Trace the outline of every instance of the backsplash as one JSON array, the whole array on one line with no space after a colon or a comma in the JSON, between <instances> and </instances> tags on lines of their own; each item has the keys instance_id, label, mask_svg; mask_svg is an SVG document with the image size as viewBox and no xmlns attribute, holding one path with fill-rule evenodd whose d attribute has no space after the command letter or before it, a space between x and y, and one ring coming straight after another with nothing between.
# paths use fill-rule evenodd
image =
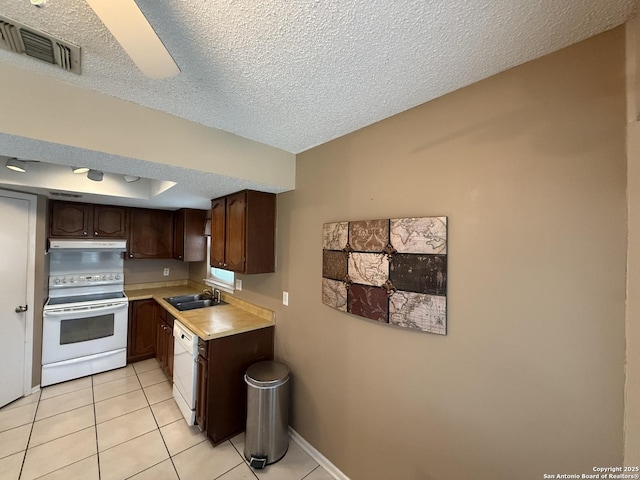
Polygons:
<instances>
[{"instance_id":1,"label":"backsplash","mask_svg":"<svg viewBox=\"0 0 640 480\"><path fill-rule=\"evenodd\" d=\"M125 258L124 265L125 285L182 280L187 280L189 277L189 263L171 259L144 259L126 260ZM169 268L169 275L165 276L163 273L165 268Z\"/></svg>"}]
</instances>

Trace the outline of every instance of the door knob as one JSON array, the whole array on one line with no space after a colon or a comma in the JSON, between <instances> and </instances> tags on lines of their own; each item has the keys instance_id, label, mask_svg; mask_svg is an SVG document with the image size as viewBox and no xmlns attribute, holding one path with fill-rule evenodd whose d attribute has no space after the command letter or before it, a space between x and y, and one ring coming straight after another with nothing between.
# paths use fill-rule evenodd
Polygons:
<instances>
[{"instance_id":1,"label":"door knob","mask_svg":"<svg viewBox=\"0 0 640 480\"><path fill-rule=\"evenodd\" d=\"M18 313L22 313L27 311L28 310L28 306L26 305L24 306L19 306L15 308L15 312Z\"/></svg>"}]
</instances>

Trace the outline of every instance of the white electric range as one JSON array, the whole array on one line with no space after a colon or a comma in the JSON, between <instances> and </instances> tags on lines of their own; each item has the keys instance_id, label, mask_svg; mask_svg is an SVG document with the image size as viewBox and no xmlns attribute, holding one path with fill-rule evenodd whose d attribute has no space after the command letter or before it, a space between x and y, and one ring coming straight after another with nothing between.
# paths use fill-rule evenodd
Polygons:
<instances>
[{"instance_id":1,"label":"white electric range","mask_svg":"<svg viewBox=\"0 0 640 480\"><path fill-rule=\"evenodd\" d=\"M73 247L63 243L62 247L51 247L49 251L50 262L49 297L43 309L42 375L41 387L125 366L126 362L128 315L128 299L124 293L123 253L126 245L124 240L115 242L102 242L99 246L88 241Z\"/></svg>"}]
</instances>

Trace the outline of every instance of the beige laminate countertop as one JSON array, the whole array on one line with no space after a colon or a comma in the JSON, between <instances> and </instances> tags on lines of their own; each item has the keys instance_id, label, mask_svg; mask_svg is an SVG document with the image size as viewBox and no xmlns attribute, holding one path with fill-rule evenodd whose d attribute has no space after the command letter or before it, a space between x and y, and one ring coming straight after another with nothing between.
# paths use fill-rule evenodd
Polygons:
<instances>
[{"instance_id":1,"label":"beige laminate countertop","mask_svg":"<svg viewBox=\"0 0 640 480\"><path fill-rule=\"evenodd\" d=\"M180 286L138 289L129 289L125 288L125 292L130 301L149 299L154 299L181 323L203 340L209 340L268 327L274 325L273 312L247 303L224 294L222 298L228 304L180 312L163 299L167 297L202 293L201 291L185 285Z\"/></svg>"}]
</instances>

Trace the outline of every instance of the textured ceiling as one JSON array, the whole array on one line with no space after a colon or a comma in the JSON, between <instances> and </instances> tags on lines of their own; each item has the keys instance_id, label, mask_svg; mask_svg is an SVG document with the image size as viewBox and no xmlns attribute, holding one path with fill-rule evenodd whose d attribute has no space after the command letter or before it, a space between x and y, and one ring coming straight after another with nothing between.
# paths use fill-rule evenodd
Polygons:
<instances>
[{"instance_id":1,"label":"textured ceiling","mask_svg":"<svg viewBox=\"0 0 640 480\"><path fill-rule=\"evenodd\" d=\"M46 8L34 8L28 0L0 0L0 14L82 47L82 74L76 75L22 55L0 50L0 62L84 88L142 105L294 153L298 153L525 62L544 55L624 23L633 15L635 0L221 0L135 0L182 71L171 79L155 80L144 77L86 3L81 0L47 0ZM187 207L208 208L209 199L246 188L278 192L272 185L133 158L119 156L0 132L0 154L62 165L84 165L109 172L140 176L176 185L158 195L117 196L104 181L96 191L95 181L65 191L82 193L84 201L170 208ZM50 195L50 191L66 189L36 184L35 176L2 173L0 185ZM67 167L59 167L60 175L69 175Z\"/></svg>"},{"instance_id":2,"label":"textured ceiling","mask_svg":"<svg viewBox=\"0 0 640 480\"><path fill-rule=\"evenodd\" d=\"M82 46L82 74L78 76L13 53L0 51L0 60L77 85L204 124L295 153L343 135L504 70L589 37L625 22L633 13L633 0L427 0L286 0L234 0L198 1L140 0L136 1L182 70L177 77L161 80L145 79L85 2L76 0L48 0L46 9L33 8L28 0L2 0L0 14Z\"/></svg>"}]
</instances>

